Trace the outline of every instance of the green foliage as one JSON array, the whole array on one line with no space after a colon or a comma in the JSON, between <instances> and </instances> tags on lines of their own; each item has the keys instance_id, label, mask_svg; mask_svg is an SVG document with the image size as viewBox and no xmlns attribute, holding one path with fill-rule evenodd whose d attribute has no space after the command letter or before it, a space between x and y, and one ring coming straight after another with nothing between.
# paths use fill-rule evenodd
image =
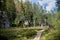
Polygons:
<instances>
[{"instance_id":1,"label":"green foliage","mask_svg":"<svg viewBox=\"0 0 60 40\"><path fill-rule=\"evenodd\" d=\"M26 39L27 40L29 38L33 38L36 34L37 32L35 30L31 30L27 29L29 30L25 29L15 28L10 28L8 29L0 29L0 36L4 36L8 38L8 40L18 40L16 39L20 40L21 38L21 40Z\"/></svg>"},{"instance_id":2,"label":"green foliage","mask_svg":"<svg viewBox=\"0 0 60 40\"><path fill-rule=\"evenodd\" d=\"M36 31L32 30L28 30L23 33L21 34L24 36L28 38L31 37L33 37L33 35L36 35Z\"/></svg>"},{"instance_id":3,"label":"green foliage","mask_svg":"<svg viewBox=\"0 0 60 40\"><path fill-rule=\"evenodd\" d=\"M55 25L55 27L54 25L55 30L52 30L47 33L48 34L43 35L42 39L43 38L46 38L42 40L60 40L60 20L59 15L60 17L60 12L57 12L57 14L55 14L55 17L53 17L51 22L53 22L50 24Z\"/></svg>"},{"instance_id":4,"label":"green foliage","mask_svg":"<svg viewBox=\"0 0 60 40\"><path fill-rule=\"evenodd\" d=\"M15 19L16 15L16 11L15 7L14 0L6 0L6 10L8 18L10 22L10 25L12 25Z\"/></svg>"}]
</instances>

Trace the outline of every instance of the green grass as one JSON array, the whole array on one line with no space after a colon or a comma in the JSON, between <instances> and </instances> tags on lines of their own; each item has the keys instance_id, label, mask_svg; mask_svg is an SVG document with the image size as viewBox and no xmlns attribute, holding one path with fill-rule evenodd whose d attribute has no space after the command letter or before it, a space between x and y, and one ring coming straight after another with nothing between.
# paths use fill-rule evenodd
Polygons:
<instances>
[{"instance_id":1,"label":"green grass","mask_svg":"<svg viewBox=\"0 0 60 40\"><path fill-rule=\"evenodd\" d=\"M34 38L38 30L39 31L41 29L28 29L16 28L8 28L6 29L0 29L0 36L4 36L5 37L9 40L26 40L32 38L30 39Z\"/></svg>"},{"instance_id":2,"label":"green grass","mask_svg":"<svg viewBox=\"0 0 60 40\"><path fill-rule=\"evenodd\" d=\"M56 30L52 30L48 32L41 37L41 40L60 40L60 31Z\"/></svg>"}]
</instances>

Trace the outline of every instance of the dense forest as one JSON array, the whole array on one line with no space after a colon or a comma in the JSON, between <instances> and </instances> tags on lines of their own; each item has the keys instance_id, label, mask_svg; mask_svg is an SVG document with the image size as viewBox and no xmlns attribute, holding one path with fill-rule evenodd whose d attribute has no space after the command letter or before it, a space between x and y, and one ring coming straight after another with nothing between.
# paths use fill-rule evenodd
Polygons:
<instances>
[{"instance_id":1,"label":"dense forest","mask_svg":"<svg viewBox=\"0 0 60 40\"><path fill-rule=\"evenodd\" d=\"M51 10L51 12L46 13L46 10L43 10L42 6L39 6L36 3L31 4L31 2L28 1L28 0L25 1L24 3L22 0L20 1L19 0L0 0L0 30L1 30L0 34L4 34L4 33L2 33L2 29L5 29L6 30L6 28L13 28L14 29L16 26L17 28L37 27L38 25L40 28L41 26L49 26L49 28L46 31L49 31L44 34L44 35L42 35L41 40L60 40L60 1L59 0L57 0L56 4L57 4L57 12L54 13L54 12ZM30 30L27 31L25 34L20 33L21 35L26 36L26 34L29 34L29 33L26 33L29 32ZM32 35L34 35L33 31L36 33L37 33L33 30L31 33L33 33ZM25 32L26 30L22 31ZM22 39L19 39L19 40L22 40ZM31 35L29 35L30 37ZM23 40L25 40L24 38ZM51 30L53 30L51 31ZM46 38L44 39L44 38ZM13 35L13 34L12 34ZM17 39L16 39L17 40Z\"/></svg>"}]
</instances>

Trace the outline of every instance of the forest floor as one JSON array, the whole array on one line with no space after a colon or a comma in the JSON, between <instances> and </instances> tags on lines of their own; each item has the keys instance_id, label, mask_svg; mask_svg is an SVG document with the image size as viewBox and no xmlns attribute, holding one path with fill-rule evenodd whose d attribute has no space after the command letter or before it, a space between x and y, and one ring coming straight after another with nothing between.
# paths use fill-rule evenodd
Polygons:
<instances>
[{"instance_id":1,"label":"forest floor","mask_svg":"<svg viewBox=\"0 0 60 40\"><path fill-rule=\"evenodd\" d=\"M30 40L34 39L38 31L42 30L43 28L45 30L49 27L43 26L45 27L41 27L37 26L38 27L27 27L23 28L17 27L13 27L4 29L0 29L0 36L5 40L4 38L7 38L9 40Z\"/></svg>"}]
</instances>

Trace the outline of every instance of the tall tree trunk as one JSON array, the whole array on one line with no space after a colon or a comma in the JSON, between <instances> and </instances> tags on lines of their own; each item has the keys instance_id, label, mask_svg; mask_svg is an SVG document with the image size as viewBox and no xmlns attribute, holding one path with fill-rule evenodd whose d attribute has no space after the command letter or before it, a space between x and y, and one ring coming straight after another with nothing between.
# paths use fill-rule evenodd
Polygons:
<instances>
[{"instance_id":1,"label":"tall tree trunk","mask_svg":"<svg viewBox=\"0 0 60 40\"><path fill-rule=\"evenodd\" d=\"M33 19L33 24L35 28L35 19Z\"/></svg>"}]
</instances>

